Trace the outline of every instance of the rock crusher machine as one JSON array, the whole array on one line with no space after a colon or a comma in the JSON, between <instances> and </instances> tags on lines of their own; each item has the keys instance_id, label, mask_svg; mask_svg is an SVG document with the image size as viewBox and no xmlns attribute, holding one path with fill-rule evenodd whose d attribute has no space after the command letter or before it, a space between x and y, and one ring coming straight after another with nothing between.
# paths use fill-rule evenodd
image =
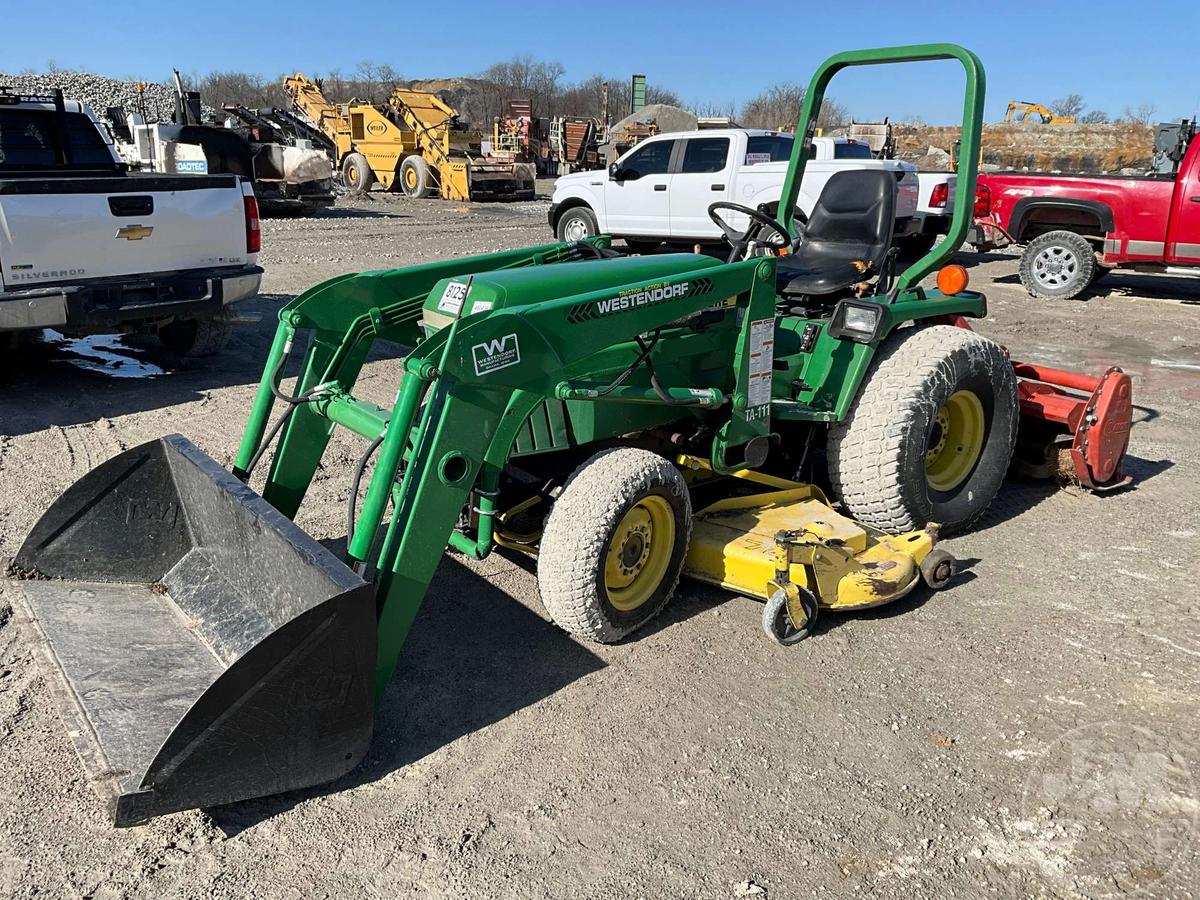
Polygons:
<instances>
[{"instance_id":1,"label":"rock crusher machine","mask_svg":"<svg viewBox=\"0 0 1200 900\"><path fill-rule=\"evenodd\" d=\"M335 779L360 763L371 739L374 711L446 547L478 560L500 546L535 554L543 604L561 627L584 638L611 642L631 633L665 606L682 573L763 601L767 636L789 644L808 634L819 614L891 602L921 584L940 588L953 576L954 560L937 543L940 529L965 528L985 509L1010 466L1020 412L1042 437L1064 431L1084 484L1116 484L1130 422L1129 382L1117 371L1096 382L1062 376L1082 397L1051 384L1057 374L1013 365L1000 346L958 325L985 314L985 297L967 289L964 269L943 267L935 290L917 284L957 250L970 223L975 167L962 170L949 239L895 278L888 276L894 184L869 179L827 188L805 226L791 219L815 117L831 75L850 65L957 59L966 71L962 158L976 160L984 86L979 59L960 47L942 44L844 53L824 62L809 85L778 219L744 207L745 230L724 225L732 243L728 262L691 253L617 257L604 237L335 278L300 294L284 309L232 473L225 470L176 434L123 452L79 480L43 515L14 560L9 574L27 603L83 764L122 826L169 812L287 791ZM291 523L336 426L360 435L366 445L350 489L347 551L341 560ZM391 410L354 397L352 388L376 339L410 347ZM781 476L813 468L806 454L823 446L839 512L815 485ZM280 384L284 364L301 338L308 349L294 394ZM248 487L251 471L268 458L262 495Z\"/></svg>"}]
</instances>

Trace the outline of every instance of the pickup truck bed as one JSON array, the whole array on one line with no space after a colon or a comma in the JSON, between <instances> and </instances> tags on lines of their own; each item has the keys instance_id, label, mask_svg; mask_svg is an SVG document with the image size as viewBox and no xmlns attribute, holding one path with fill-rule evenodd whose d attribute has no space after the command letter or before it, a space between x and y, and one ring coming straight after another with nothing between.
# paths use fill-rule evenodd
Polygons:
<instances>
[{"instance_id":1,"label":"pickup truck bed","mask_svg":"<svg viewBox=\"0 0 1200 900\"><path fill-rule=\"evenodd\" d=\"M256 263L259 240L257 205L249 184L235 175L129 175L88 108L62 99L19 97L0 92L0 336L51 327L72 335L123 330L158 333L169 347L187 356L196 348L211 352L227 305L256 295L262 272Z\"/></svg>"}]
</instances>

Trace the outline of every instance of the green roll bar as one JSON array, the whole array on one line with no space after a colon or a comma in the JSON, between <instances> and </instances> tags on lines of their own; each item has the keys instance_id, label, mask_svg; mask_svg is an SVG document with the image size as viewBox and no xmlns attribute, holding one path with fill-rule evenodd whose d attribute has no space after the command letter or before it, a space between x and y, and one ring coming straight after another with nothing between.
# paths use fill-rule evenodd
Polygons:
<instances>
[{"instance_id":1,"label":"green roll bar","mask_svg":"<svg viewBox=\"0 0 1200 900\"><path fill-rule=\"evenodd\" d=\"M816 120L830 80L842 69L856 66L955 59L962 64L966 76L961 135L960 162L957 172L953 217L946 239L904 270L890 296L877 298L884 303L910 289L952 256L965 240L970 227L975 195L982 126L982 114L986 83L982 62L973 52L955 44L935 43L842 52L829 58L815 72L808 86L796 131L797 139L794 143L777 215L779 223L793 234L794 210L816 126Z\"/></svg>"}]
</instances>

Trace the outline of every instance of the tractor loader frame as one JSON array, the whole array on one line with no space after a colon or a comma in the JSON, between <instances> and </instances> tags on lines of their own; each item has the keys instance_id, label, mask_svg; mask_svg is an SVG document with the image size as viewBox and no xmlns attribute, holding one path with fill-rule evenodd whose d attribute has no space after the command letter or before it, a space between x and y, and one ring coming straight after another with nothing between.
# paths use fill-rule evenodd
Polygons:
<instances>
[{"instance_id":1,"label":"tractor loader frame","mask_svg":"<svg viewBox=\"0 0 1200 900\"><path fill-rule=\"evenodd\" d=\"M177 434L127 451L82 478L43 515L10 569L38 627L84 767L107 798L116 825L134 825L156 815L313 785L349 772L367 753L374 713L446 547L480 560L502 545L537 554L546 607L566 628L599 640L616 640L653 615L669 597L681 572L766 601L763 624L771 638L789 644L807 635L821 610L868 607L950 581L954 560L939 546L936 520L890 529L861 525L835 511L819 488L765 471L772 456L841 428L878 372L881 344L922 334L985 315L985 298L972 291L924 289L917 284L957 249L969 225L976 167L964 166L948 240L908 268L886 292L841 298L824 314L807 317L780 310L774 254L722 262L696 253L612 259L607 236L333 278L302 293L283 309L231 475ZM789 228L816 116L829 79L846 66L954 58L964 66L963 160L977 159L984 85L980 60L959 46L939 44L838 54L820 66L808 89L778 216ZM338 426L367 442L351 490L343 562L291 523ZM1048 428L1086 422L1092 439L1112 433L1107 460L1128 435L1129 398L1103 406L1055 387L1044 379L1022 410ZM354 397L353 387L376 340L408 347L392 409ZM633 484L605 532L588 523L607 505L589 498ZM293 393L285 392L280 373L298 345L306 354ZM615 598L650 570L657 574L628 609ZM269 457L261 497L247 486ZM595 586L597 608L578 606Z\"/></svg>"}]
</instances>

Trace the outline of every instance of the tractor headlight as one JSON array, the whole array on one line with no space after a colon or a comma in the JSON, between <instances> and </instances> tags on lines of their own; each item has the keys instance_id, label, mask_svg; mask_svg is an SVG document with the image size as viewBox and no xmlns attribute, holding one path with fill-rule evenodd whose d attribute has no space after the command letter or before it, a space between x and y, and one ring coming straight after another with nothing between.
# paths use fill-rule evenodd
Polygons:
<instances>
[{"instance_id":1,"label":"tractor headlight","mask_svg":"<svg viewBox=\"0 0 1200 900\"><path fill-rule=\"evenodd\" d=\"M878 303L842 300L835 307L828 331L833 337L846 338L862 343L871 343L877 340L883 320L883 309Z\"/></svg>"}]
</instances>

